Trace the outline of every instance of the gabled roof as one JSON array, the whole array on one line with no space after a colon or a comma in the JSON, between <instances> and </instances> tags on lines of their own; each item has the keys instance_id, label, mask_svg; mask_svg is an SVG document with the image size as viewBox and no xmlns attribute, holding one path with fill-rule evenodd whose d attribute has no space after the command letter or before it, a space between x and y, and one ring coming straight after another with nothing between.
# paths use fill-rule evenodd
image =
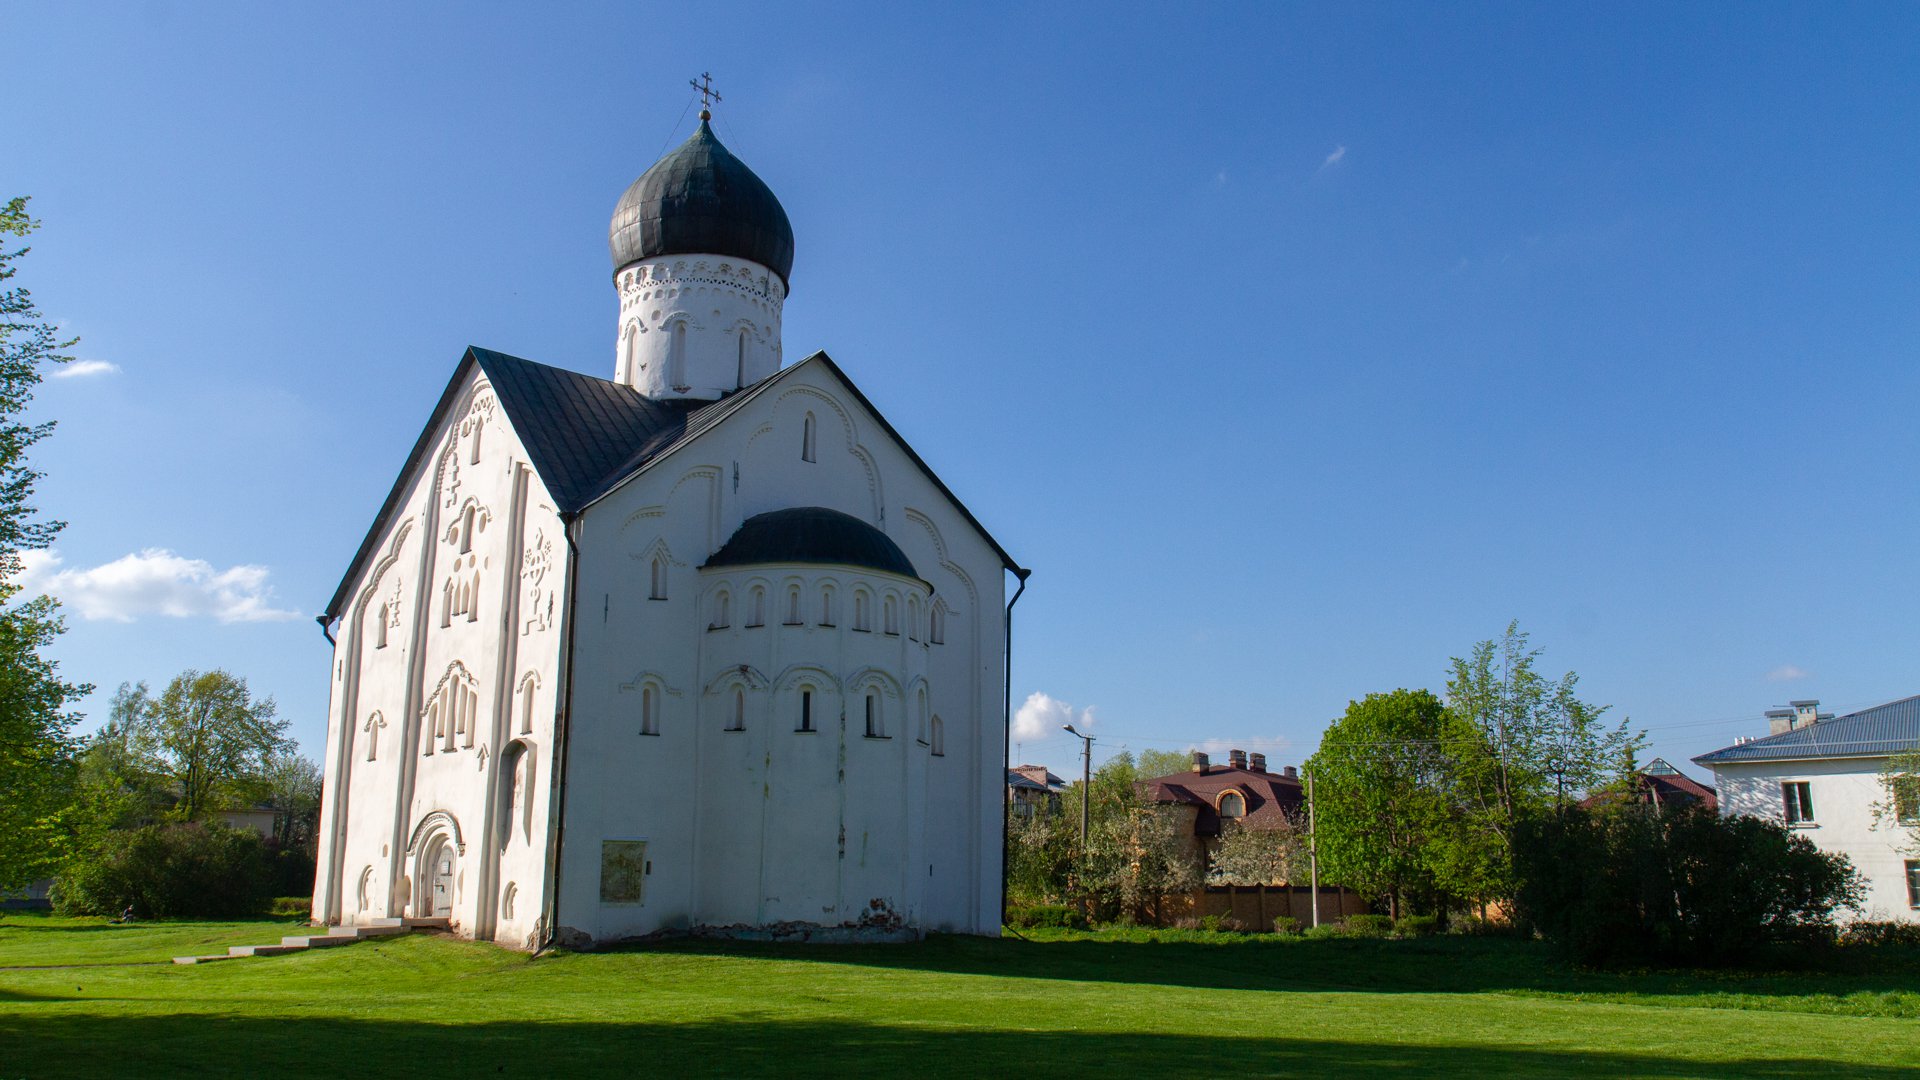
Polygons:
<instances>
[{"instance_id":1,"label":"gabled roof","mask_svg":"<svg viewBox=\"0 0 1920 1080\"><path fill-rule=\"evenodd\" d=\"M1755 739L1693 758L1696 763L1708 766L1746 762L1881 757L1920 747L1920 694L1762 738Z\"/></svg>"},{"instance_id":2,"label":"gabled roof","mask_svg":"<svg viewBox=\"0 0 1920 1080\"><path fill-rule=\"evenodd\" d=\"M1256 829L1284 828L1290 826L1304 800L1300 780L1283 775L1232 766L1210 765L1202 772L1183 772L1143 781L1149 796L1157 802L1196 806L1197 812L1194 831L1198 835L1218 835L1223 824L1217 810L1219 796L1230 789L1240 792L1246 801L1245 824Z\"/></svg>"},{"instance_id":3,"label":"gabled roof","mask_svg":"<svg viewBox=\"0 0 1920 1080\"><path fill-rule=\"evenodd\" d=\"M1698 805L1708 810L1717 809L1717 795L1714 787L1697 782L1663 759L1656 757L1644 769L1632 774L1631 800L1669 809L1677 809ZM1581 800L1580 805L1588 808L1614 803L1629 797L1624 791L1610 791L1596 794Z\"/></svg>"},{"instance_id":4,"label":"gabled roof","mask_svg":"<svg viewBox=\"0 0 1920 1080\"><path fill-rule=\"evenodd\" d=\"M1058 793L1066 790L1067 786L1061 778L1042 766L1023 765L1007 769L1007 780L1009 788L1051 793Z\"/></svg>"},{"instance_id":5,"label":"gabled roof","mask_svg":"<svg viewBox=\"0 0 1920 1080\"><path fill-rule=\"evenodd\" d=\"M993 548L1007 569L1026 574L835 363L821 351L717 402L654 400L623 384L472 346L468 347L320 620L324 624L342 615L351 585L400 509L409 481L434 449L437 434L475 366L485 376L562 516L577 514L647 466L685 444L799 368L815 361L824 365Z\"/></svg>"}]
</instances>

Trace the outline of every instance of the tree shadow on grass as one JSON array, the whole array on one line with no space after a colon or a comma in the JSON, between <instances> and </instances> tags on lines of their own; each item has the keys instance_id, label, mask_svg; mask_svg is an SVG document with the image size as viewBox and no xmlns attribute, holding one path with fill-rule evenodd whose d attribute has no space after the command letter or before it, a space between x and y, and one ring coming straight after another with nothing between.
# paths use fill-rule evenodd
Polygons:
<instances>
[{"instance_id":1,"label":"tree shadow on grass","mask_svg":"<svg viewBox=\"0 0 1920 1080\"><path fill-rule=\"evenodd\" d=\"M684 1024L498 1022L466 1025L386 1020L229 1018L225 1016L113 1017L68 1014L26 1018L0 1015L0 1074L42 1077L124 1075L151 1077L298 1076L756 1076L973 1075L1124 1076L1152 1072L1320 1078L1329 1075L1478 1076L1778 1078L1836 1075L1872 1080L1914 1076L1911 1070L1800 1059L1748 1059L1702 1062L1628 1053L1585 1053L1470 1045L1424 1046L1362 1044L1311 1038L907 1028L848 1022L783 1022L752 1018ZM1220 1018L1195 1016L1195 1028L1217 1026Z\"/></svg>"},{"instance_id":2,"label":"tree shadow on grass","mask_svg":"<svg viewBox=\"0 0 1920 1080\"><path fill-rule=\"evenodd\" d=\"M1615 972L1583 970L1557 962L1544 944L1501 939L1439 938L1420 940L1303 940L1266 936L1222 939L1221 943L1081 939L1038 941L935 935L917 944L846 946L678 940L619 948L848 964L878 968L1005 977L1177 986L1198 989L1300 992L1448 993L1518 992L1539 994L1722 995L1799 998L1823 994L1914 993L1911 971L1883 971L1861 974L1694 971Z\"/></svg>"}]
</instances>

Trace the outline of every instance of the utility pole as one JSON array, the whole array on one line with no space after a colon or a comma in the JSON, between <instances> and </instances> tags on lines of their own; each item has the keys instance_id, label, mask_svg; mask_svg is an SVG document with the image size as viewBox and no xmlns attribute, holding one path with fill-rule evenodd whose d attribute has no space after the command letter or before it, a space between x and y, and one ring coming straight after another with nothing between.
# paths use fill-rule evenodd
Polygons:
<instances>
[{"instance_id":1,"label":"utility pole","mask_svg":"<svg viewBox=\"0 0 1920 1080\"><path fill-rule=\"evenodd\" d=\"M1092 736L1080 734L1069 722L1062 726L1064 730L1083 741L1083 780L1080 835L1082 861L1084 865L1089 829L1091 792L1090 785L1091 767L1091 745L1094 740Z\"/></svg>"},{"instance_id":2,"label":"utility pole","mask_svg":"<svg viewBox=\"0 0 1920 1080\"><path fill-rule=\"evenodd\" d=\"M1317 856L1317 835L1314 800L1314 775L1310 772L1306 774L1307 784L1307 803L1309 819L1309 844L1312 927L1320 927Z\"/></svg>"}]
</instances>

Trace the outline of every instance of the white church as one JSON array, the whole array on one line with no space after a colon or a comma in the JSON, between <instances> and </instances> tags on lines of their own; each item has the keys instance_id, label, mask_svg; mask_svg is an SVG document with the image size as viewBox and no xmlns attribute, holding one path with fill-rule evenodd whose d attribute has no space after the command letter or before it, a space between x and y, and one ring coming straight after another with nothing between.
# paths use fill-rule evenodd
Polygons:
<instances>
[{"instance_id":1,"label":"white church","mask_svg":"<svg viewBox=\"0 0 1920 1080\"><path fill-rule=\"evenodd\" d=\"M699 131L635 180L617 203L609 232L618 315L611 380L472 347L465 353L320 621L334 645L314 921L344 926L391 918L445 918L457 934L520 948L598 943L674 931L900 939L931 931L999 933L1010 583L1027 575L823 351L783 367L780 324L795 247L790 221L770 189L716 139L703 108Z\"/></svg>"}]
</instances>

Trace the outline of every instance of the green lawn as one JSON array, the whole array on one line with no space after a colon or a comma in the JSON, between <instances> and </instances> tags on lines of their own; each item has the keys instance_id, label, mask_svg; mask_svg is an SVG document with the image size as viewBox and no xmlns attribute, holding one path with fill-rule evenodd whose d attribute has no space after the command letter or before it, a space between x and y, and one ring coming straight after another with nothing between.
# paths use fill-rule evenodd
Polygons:
<instances>
[{"instance_id":1,"label":"green lawn","mask_svg":"<svg viewBox=\"0 0 1920 1080\"><path fill-rule=\"evenodd\" d=\"M1920 970L1857 975L1598 975L1560 971L1535 947L1495 939L1388 942L1053 934L1041 940L937 938L920 945L848 947L678 945L539 958L420 934L289 956L182 968L163 962L176 953L273 940L292 927L282 922L135 924L10 915L0 920L0 1080L65 1076L339 1076L1028 1075L1336 1076L1393 1069L1408 1075L1712 1077L1911 1076L1920 1068Z\"/></svg>"}]
</instances>

